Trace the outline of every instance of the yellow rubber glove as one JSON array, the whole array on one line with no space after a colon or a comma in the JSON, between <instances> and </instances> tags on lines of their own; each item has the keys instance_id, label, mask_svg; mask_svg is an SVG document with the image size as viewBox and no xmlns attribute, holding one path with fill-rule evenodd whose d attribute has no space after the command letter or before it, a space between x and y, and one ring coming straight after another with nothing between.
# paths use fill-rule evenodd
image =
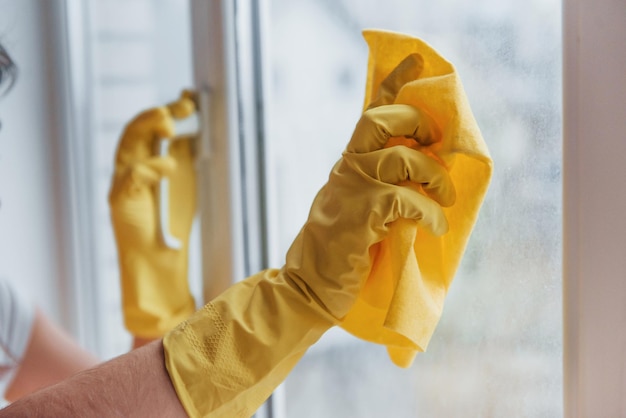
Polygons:
<instances>
[{"instance_id":1,"label":"yellow rubber glove","mask_svg":"<svg viewBox=\"0 0 626 418\"><path fill-rule=\"evenodd\" d=\"M167 157L154 157L159 138L172 138L174 134L174 120L191 115L196 110L190 92L183 92L179 100L166 106L154 108L143 112L130 122L125 129L117 149L114 174L109 199L113 227L118 250L122 290L122 300L125 325L134 338L149 339L161 337L192 314L195 310L195 303L188 286L188 242L196 204L196 188L191 141L177 141L172 144ZM168 177L170 183L169 210L170 233L182 242L182 248L177 250L165 247L158 229L158 212L156 186L164 175Z\"/></svg>"},{"instance_id":2,"label":"yellow rubber glove","mask_svg":"<svg viewBox=\"0 0 626 418\"><path fill-rule=\"evenodd\" d=\"M434 235L446 233L448 226L440 206L454 202L455 192L446 170L432 159L420 152L404 146L384 147L390 137L407 136L420 142L425 115L410 105L390 105L375 108L364 113L342 158L333 168L328 181L315 198L307 221L289 250L282 269L264 271L232 286L164 338L166 365L178 395L188 414L193 417L250 417L282 381L307 349L330 327L338 323L352 307L371 269L373 246L385 238L391 223L401 218L412 220Z\"/></svg>"}]
</instances>

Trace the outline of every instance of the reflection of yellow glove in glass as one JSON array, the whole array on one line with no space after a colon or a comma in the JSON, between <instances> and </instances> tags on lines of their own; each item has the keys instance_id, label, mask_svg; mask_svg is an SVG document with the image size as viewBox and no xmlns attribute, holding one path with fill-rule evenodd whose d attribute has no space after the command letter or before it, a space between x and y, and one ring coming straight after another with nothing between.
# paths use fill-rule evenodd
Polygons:
<instances>
[{"instance_id":1,"label":"reflection of yellow glove in glass","mask_svg":"<svg viewBox=\"0 0 626 418\"><path fill-rule=\"evenodd\" d=\"M166 106L144 111L128 124L119 143L115 163L115 170L109 198L113 226L118 249L122 289L122 302L126 328L137 338L159 338L195 311L195 303L189 289L187 273L188 261L188 240L195 211L196 199L195 175L190 141L176 141L170 146L169 157L154 157L159 138L170 138L174 136L174 119L187 117L196 110L190 92L184 92L179 100ZM170 185L169 206L169 231L182 242L182 248L177 250L168 248L164 245L158 229L158 212L156 186L164 175L168 177Z\"/></svg>"},{"instance_id":2,"label":"reflection of yellow glove in glass","mask_svg":"<svg viewBox=\"0 0 626 418\"><path fill-rule=\"evenodd\" d=\"M419 141L425 119L421 112L409 105L389 105L372 109L364 113L342 158L333 168L328 181L314 200L308 220L288 251L285 266L280 270L267 270L234 285L165 337L164 342L167 368L182 404L191 416L250 417L284 378L307 349L331 326L338 323L352 307L370 271L372 246L385 238L390 223L402 218L412 220L435 235L446 233L448 226L440 205L452 204L455 191L443 166L421 152L402 146L383 148L390 137L407 136Z\"/></svg>"}]
</instances>

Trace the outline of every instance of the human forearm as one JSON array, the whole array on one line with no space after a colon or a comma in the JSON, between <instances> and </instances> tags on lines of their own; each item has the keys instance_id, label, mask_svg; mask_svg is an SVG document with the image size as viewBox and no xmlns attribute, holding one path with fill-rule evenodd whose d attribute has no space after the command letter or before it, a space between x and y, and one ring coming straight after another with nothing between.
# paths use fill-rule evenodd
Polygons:
<instances>
[{"instance_id":1,"label":"human forearm","mask_svg":"<svg viewBox=\"0 0 626 418\"><path fill-rule=\"evenodd\" d=\"M178 417L187 417L177 398L164 366L162 342L158 341L107 362L95 368L77 374L63 382L35 393L20 400L0 411L0 417L10 417L14 418L25 417L101 417L114 416L153 417L157 416Z\"/></svg>"},{"instance_id":2,"label":"human forearm","mask_svg":"<svg viewBox=\"0 0 626 418\"><path fill-rule=\"evenodd\" d=\"M97 358L81 347L67 334L49 319L45 315L41 310L37 308L27 350L20 364L16 375L5 393L5 398L10 401L14 401L37 390L56 383L80 371L94 366L99 362Z\"/></svg>"}]
</instances>

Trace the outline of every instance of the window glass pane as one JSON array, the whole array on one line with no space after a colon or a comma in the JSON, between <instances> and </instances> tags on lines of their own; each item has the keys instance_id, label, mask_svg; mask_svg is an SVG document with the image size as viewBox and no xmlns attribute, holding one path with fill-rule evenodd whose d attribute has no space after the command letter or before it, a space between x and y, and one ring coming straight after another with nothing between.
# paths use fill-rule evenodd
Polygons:
<instances>
[{"instance_id":1,"label":"window glass pane","mask_svg":"<svg viewBox=\"0 0 626 418\"><path fill-rule=\"evenodd\" d=\"M192 72L189 7L188 1L166 0L137 0L130 2L122 0L92 1L90 12L91 29L88 48L91 52L90 77L93 81L92 93L94 102L93 123L93 150L94 190L93 194L96 224L95 228L99 293L104 314L99 315L102 354L108 357L130 350L130 337L123 326L117 255L109 214L107 199L113 168L115 150L124 125L142 110L169 102L177 98L181 90L191 86ZM193 269L192 274L197 278L199 269Z\"/></svg>"},{"instance_id":2,"label":"window glass pane","mask_svg":"<svg viewBox=\"0 0 626 418\"><path fill-rule=\"evenodd\" d=\"M372 27L404 32L421 37L457 66L475 114L494 159L495 169L492 184L462 265L451 288L442 319L427 352L419 355L410 370L397 369L388 359L384 348L362 342L340 330L333 330L310 350L285 383L287 417L450 417L454 416L499 417L505 416L552 417L562 416L561 227L561 76L560 1L552 0L523 2L487 0L469 3L461 1L371 0L272 0L269 26L270 75L268 152L272 161L270 176L275 182L276 233L279 248L272 252L283 255L305 220L313 198L350 137L361 110L368 51L359 30Z\"/></svg>"}]
</instances>

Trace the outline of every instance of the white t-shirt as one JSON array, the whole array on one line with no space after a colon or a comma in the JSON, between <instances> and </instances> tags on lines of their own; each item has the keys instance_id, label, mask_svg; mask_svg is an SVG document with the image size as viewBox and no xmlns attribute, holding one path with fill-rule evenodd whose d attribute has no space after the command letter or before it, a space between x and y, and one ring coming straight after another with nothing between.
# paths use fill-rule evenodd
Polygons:
<instances>
[{"instance_id":1,"label":"white t-shirt","mask_svg":"<svg viewBox=\"0 0 626 418\"><path fill-rule=\"evenodd\" d=\"M0 279L0 398L2 398L17 369L25 353L29 340L34 318L34 305L6 280Z\"/></svg>"}]
</instances>

